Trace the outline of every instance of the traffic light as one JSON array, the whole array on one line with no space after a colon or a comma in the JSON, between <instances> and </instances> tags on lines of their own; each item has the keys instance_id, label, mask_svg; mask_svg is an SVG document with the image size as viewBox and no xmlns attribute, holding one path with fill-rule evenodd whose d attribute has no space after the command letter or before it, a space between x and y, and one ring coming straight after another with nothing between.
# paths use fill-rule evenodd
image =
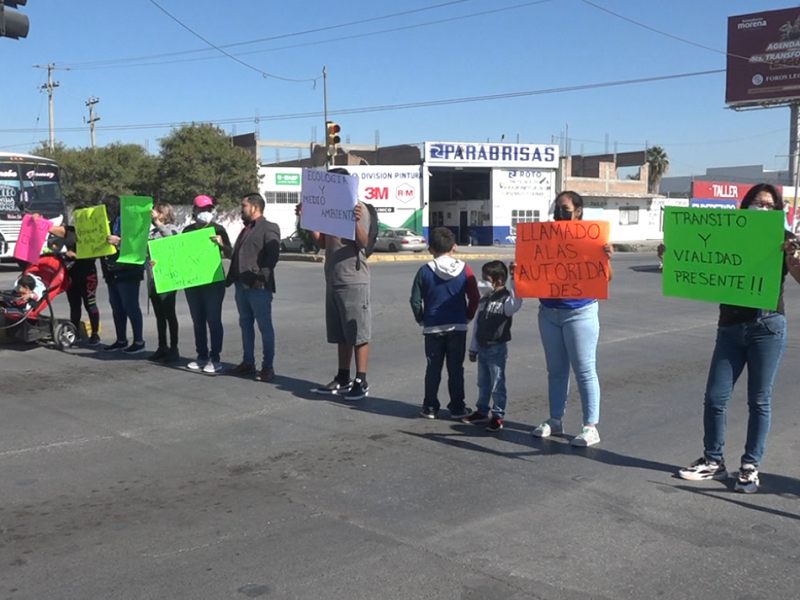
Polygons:
<instances>
[{"instance_id":1,"label":"traffic light","mask_svg":"<svg viewBox=\"0 0 800 600\"><path fill-rule=\"evenodd\" d=\"M26 38L29 31L29 20L27 16L16 11L9 9L27 5L27 0L0 0L0 37L7 37L15 39Z\"/></svg>"},{"instance_id":2,"label":"traffic light","mask_svg":"<svg viewBox=\"0 0 800 600\"><path fill-rule=\"evenodd\" d=\"M340 126L334 122L328 121L326 124L326 145L328 148L329 153L334 150L341 140L339 135L337 135L341 130Z\"/></svg>"}]
</instances>

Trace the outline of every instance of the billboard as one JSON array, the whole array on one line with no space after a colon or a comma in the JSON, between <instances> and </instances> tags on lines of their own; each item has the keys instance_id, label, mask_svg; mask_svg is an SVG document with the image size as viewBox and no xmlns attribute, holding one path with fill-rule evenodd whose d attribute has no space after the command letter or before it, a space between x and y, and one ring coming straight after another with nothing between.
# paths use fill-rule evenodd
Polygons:
<instances>
[{"instance_id":1,"label":"billboard","mask_svg":"<svg viewBox=\"0 0 800 600\"><path fill-rule=\"evenodd\" d=\"M740 203L746 194L754 185L751 184L697 181L693 183L692 198L690 203L690 207L701 208L728 208L735 209L739 208Z\"/></svg>"},{"instance_id":2,"label":"billboard","mask_svg":"<svg viewBox=\"0 0 800 600\"><path fill-rule=\"evenodd\" d=\"M726 93L726 103L738 107L800 98L800 7L728 17L728 31Z\"/></svg>"}]
</instances>

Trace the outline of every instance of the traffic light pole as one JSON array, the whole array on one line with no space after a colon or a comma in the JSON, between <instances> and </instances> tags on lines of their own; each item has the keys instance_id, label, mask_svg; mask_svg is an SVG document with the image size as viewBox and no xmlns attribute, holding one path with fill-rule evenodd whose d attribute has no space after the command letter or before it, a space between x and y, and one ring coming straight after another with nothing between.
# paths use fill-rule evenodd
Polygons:
<instances>
[{"instance_id":1,"label":"traffic light pole","mask_svg":"<svg viewBox=\"0 0 800 600\"><path fill-rule=\"evenodd\" d=\"M324 98L324 117L326 136L326 146L325 150L326 160L326 169L329 170L331 165L331 156L329 150L327 146L327 134L328 112L327 89L327 75L326 66L323 66Z\"/></svg>"}]
</instances>

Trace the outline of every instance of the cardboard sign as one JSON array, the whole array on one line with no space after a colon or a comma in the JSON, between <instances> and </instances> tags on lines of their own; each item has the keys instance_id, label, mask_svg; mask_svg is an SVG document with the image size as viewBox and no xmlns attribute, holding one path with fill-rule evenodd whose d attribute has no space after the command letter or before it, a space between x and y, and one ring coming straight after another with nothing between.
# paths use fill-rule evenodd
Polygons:
<instances>
[{"instance_id":1,"label":"cardboard sign","mask_svg":"<svg viewBox=\"0 0 800 600\"><path fill-rule=\"evenodd\" d=\"M607 221L588 221L577 220L517 224L516 261L515 283L517 296L536 298L585 299L608 299L609 260L603 248L609 242L610 226Z\"/></svg>"},{"instance_id":2,"label":"cardboard sign","mask_svg":"<svg viewBox=\"0 0 800 600\"><path fill-rule=\"evenodd\" d=\"M784 254L781 248L784 241L784 213L780 211L705 209L666 207L664 221L664 242L666 249L663 260L663 295L754 308L776 310L779 298Z\"/></svg>"},{"instance_id":3,"label":"cardboard sign","mask_svg":"<svg viewBox=\"0 0 800 600\"><path fill-rule=\"evenodd\" d=\"M214 228L204 228L199 230L150 241L148 245L151 259L155 264L153 268L154 281L157 294L204 285L223 280L224 276L220 248L210 239L215 233Z\"/></svg>"},{"instance_id":4,"label":"cardboard sign","mask_svg":"<svg viewBox=\"0 0 800 600\"><path fill-rule=\"evenodd\" d=\"M52 222L44 218L34 219L31 214L25 214L22 221L19 236L15 245L14 253L14 257L22 261L35 265L39 263L39 258L48 235Z\"/></svg>"},{"instance_id":5,"label":"cardboard sign","mask_svg":"<svg viewBox=\"0 0 800 600\"><path fill-rule=\"evenodd\" d=\"M99 257L112 255L116 253L116 249L114 245L108 243L107 239L110 234L110 228L105 204L93 207L75 210L73 214L73 219L77 241L76 248L76 255L78 259Z\"/></svg>"},{"instance_id":6,"label":"cardboard sign","mask_svg":"<svg viewBox=\"0 0 800 600\"><path fill-rule=\"evenodd\" d=\"M356 219L354 210L358 200L358 177L310 169L302 169L302 207L301 228L316 231L350 240L355 240Z\"/></svg>"},{"instance_id":7,"label":"cardboard sign","mask_svg":"<svg viewBox=\"0 0 800 600\"><path fill-rule=\"evenodd\" d=\"M147 254L147 246L151 222L151 211L153 207L153 197L121 196L120 255L116 262L139 265L144 264Z\"/></svg>"}]
</instances>

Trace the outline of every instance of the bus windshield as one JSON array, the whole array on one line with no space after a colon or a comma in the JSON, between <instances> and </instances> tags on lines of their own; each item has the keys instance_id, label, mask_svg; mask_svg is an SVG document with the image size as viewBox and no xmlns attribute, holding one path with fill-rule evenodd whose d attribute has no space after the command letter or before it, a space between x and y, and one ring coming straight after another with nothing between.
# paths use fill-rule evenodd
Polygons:
<instances>
[{"instance_id":1,"label":"bus windshield","mask_svg":"<svg viewBox=\"0 0 800 600\"><path fill-rule=\"evenodd\" d=\"M65 199L62 191L58 166L53 162L44 160L38 163L34 157L21 160L11 160L0 158L0 215L11 219L20 218L25 211L39 213L46 217L54 217L65 213Z\"/></svg>"}]
</instances>

